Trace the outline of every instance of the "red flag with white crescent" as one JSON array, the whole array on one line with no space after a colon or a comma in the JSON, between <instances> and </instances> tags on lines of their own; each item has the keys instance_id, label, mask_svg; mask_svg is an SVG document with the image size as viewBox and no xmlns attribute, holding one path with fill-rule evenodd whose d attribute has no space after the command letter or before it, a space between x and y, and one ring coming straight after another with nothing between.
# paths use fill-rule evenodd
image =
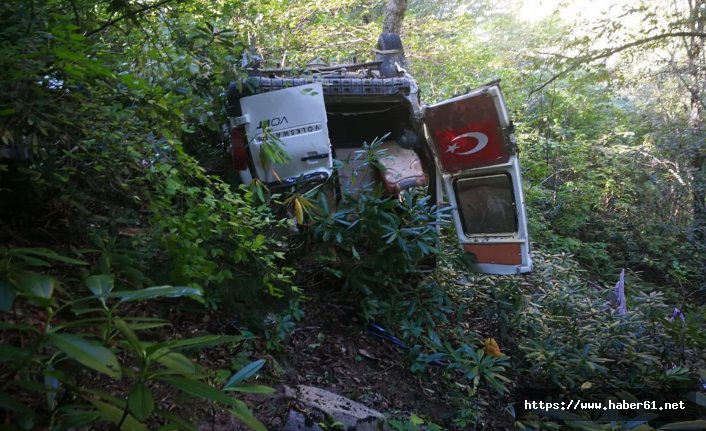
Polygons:
<instances>
[{"instance_id":1,"label":"red flag with white crescent","mask_svg":"<svg viewBox=\"0 0 706 431\"><path fill-rule=\"evenodd\" d=\"M426 122L431 132L440 162L443 170L447 172L503 163L509 159L509 146L499 120L497 109L492 97L486 94L480 95L448 104L441 104L427 108L426 117Z\"/></svg>"}]
</instances>

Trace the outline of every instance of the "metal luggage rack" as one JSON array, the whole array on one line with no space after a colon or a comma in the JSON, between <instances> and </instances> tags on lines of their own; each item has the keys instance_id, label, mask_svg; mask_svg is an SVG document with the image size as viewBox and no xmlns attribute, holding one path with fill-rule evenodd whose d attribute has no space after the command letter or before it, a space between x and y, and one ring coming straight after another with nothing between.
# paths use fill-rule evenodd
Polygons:
<instances>
[{"instance_id":1,"label":"metal luggage rack","mask_svg":"<svg viewBox=\"0 0 706 431\"><path fill-rule=\"evenodd\" d=\"M258 94L317 82L321 83L325 95L336 96L396 95L409 96L413 87L411 79L406 77L388 78L354 78L332 75L317 76L293 78L250 77L230 84L229 92L236 91L238 87L252 94Z\"/></svg>"}]
</instances>

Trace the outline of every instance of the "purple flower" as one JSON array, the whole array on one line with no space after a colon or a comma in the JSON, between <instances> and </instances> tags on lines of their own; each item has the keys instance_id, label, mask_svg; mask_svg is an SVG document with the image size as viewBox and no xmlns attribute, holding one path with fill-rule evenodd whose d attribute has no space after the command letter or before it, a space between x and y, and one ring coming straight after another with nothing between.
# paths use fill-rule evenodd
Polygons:
<instances>
[{"instance_id":1,"label":"purple flower","mask_svg":"<svg viewBox=\"0 0 706 431\"><path fill-rule=\"evenodd\" d=\"M615 299L617 306L618 313L622 315L627 312L627 307L624 286L624 277L625 271L623 267L620 274L619 280L616 284L614 290Z\"/></svg>"},{"instance_id":2,"label":"purple flower","mask_svg":"<svg viewBox=\"0 0 706 431\"><path fill-rule=\"evenodd\" d=\"M682 324L685 324L685 315L679 308L675 307L671 316L669 319L670 322L674 321L674 319L678 316L682 322Z\"/></svg>"}]
</instances>

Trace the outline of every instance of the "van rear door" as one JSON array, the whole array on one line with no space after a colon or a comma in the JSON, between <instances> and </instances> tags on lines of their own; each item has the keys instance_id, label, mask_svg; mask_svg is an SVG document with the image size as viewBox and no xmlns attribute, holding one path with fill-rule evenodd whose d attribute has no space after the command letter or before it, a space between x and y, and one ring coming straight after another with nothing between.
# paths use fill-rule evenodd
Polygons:
<instances>
[{"instance_id":1,"label":"van rear door","mask_svg":"<svg viewBox=\"0 0 706 431\"><path fill-rule=\"evenodd\" d=\"M332 168L332 157L328 133L326 112L323 95L323 88L320 82L252 95L239 100L243 116L232 119L232 126L244 126L247 137L254 170L251 175L271 185L291 185L298 181L324 181L330 176ZM289 161L274 165L267 157L266 145L278 145L289 157ZM241 178L245 182L249 182L246 171L241 171Z\"/></svg>"},{"instance_id":2,"label":"van rear door","mask_svg":"<svg viewBox=\"0 0 706 431\"><path fill-rule=\"evenodd\" d=\"M512 125L498 83L494 82L471 91L467 94L426 107L424 114L427 137L431 143L446 194L453 209L453 219L462 250L475 254L474 271L492 274L510 274L530 272L532 267L524 198L519 163Z\"/></svg>"}]
</instances>

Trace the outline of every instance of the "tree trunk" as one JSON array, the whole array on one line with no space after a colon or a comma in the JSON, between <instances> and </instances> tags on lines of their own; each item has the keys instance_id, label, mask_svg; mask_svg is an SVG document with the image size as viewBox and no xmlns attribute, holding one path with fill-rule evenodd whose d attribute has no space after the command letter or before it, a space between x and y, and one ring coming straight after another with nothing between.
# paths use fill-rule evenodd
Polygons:
<instances>
[{"instance_id":1,"label":"tree trunk","mask_svg":"<svg viewBox=\"0 0 706 431\"><path fill-rule=\"evenodd\" d=\"M706 237L706 176L704 172L705 146L703 133L701 110L706 78L702 69L704 58L704 36L691 36L686 45L690 80L690 110L689 125L692 131L692 138L688 148L692 175L693 237L694 243L702 245ZM690 2L690 30L696 33L703 34L706 22L706 14L704 10L706 6L706 0L697 0L693 3Z\"/></svg>"},{"instance_id":2,"label":"tree trunk","mask_svg":"<svg viewBox=\"0 0 706 431\"><path fill-rule=\"evenodd\" d=\"M404 16L407 6L407 0L389 0L386 8L382 32L385 33L389 33L400 34L402 27Z\"/></svg>"}]
</instances>

